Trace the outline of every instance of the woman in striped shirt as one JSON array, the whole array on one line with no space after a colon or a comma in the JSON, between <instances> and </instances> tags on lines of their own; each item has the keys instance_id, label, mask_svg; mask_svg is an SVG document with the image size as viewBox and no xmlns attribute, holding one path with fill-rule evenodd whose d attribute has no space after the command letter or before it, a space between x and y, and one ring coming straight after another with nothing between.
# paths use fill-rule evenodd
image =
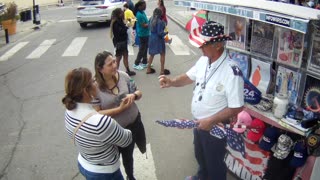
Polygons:
<instances>
[{"instance_id":1,"label":"woman in striped shirt","mask_svg":"<svg viewBox=\"0 0 320 180\"><path fill-rule=\"evenodd\" d=\"M132 143L132 136L131 131L123 128L114 120L110 116L99 114L97 113L90 103L96 95L97 91L96 87L94 86L91 72L86 68L77 68L68 73L65 79L65 92L66 94L62 101L66 108L65 117L65 124L66 130L69 136L73 141L79 152L78 159L78 166L81 174L85 176L87 180L94 179L117 180L124 180L120 170L120 166L118 146L121 147L125 147Z\"/></svg>"}]
</instances>

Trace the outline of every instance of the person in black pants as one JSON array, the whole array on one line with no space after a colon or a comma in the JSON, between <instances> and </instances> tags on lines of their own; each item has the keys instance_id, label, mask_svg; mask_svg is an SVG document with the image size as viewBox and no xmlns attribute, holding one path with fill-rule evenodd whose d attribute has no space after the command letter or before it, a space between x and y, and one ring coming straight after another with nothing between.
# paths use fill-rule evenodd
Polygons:
<instances>
[{"instance_id":1,"label":"person in black pants","mask_svg":"<svg viewBox=\"0 0 320 180\"><path fill-rule=\"evenodd\" d=\"M150 32L149 28L148 21L147 17L144 11L145 11L146 7L146 2L144 1L140 1L136 3L136 11L137 9L136 16L137 21L136 24L136 34L139 38L140 42L139 51L136 59L134 63L133 68L137 70L141 70L147 67L147 55L149 36ZM142 58L142 65L140 65L141 60Z\"/></svg>"}]
</instances>

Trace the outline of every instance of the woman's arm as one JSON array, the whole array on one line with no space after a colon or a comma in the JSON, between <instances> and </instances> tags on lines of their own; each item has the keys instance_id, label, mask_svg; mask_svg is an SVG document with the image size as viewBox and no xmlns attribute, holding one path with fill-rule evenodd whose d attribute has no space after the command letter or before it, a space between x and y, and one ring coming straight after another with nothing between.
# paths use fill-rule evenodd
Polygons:
<instances>
[{"instance_id":1,"label":"woman's arm","mask_svg":"<svg viewBox=\"0 0 320 180\"><path fill-rule=\"evenodd\" d=\"M100 106L94 106L94 107L98 113L110 116L113 116L118 114L122 112L123 111L120 106L115 108L102 110Z\"/></svg>"}]
</instances>

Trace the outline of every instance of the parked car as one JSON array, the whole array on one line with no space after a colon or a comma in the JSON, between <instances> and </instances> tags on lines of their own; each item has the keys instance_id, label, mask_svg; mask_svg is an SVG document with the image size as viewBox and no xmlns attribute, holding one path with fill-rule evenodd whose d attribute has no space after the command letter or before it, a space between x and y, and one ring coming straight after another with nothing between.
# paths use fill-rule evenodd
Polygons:
<instances>
[{"instance_id":1,"label":"parked car","mask_svg":"<svg viewBox=\"0 0 320 180\"><path fill-rule=\"evenodd\" d=\"M84 28L86 27L88 23L99 23L103 22L104 23L109 22L111 21L111 17L112 11L116 8L123 8L124 3L127 1L123 0L82 0L81 4L78 6L77 11L77 21L83 29Z\"/></svg>"}]
</instances>

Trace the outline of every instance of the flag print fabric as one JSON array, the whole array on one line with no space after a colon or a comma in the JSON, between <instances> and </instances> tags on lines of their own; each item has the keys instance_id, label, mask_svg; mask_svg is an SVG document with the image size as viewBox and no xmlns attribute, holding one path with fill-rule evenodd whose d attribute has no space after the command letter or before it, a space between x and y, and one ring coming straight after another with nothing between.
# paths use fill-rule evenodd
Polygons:
<instances>
[{"instance_id":1,"label":"flag print fabric","mask_svg":"<svg viewBox=\"0 0 320 180\"><path fill-rule=\"evenodd\" d=\"M224 125L226 126L222 127L215 125L210 131L210 135L214 136L220 139L225 138L226 138L227 142L227 143L233 150L238 151L244 156L245 154L245 148L243 139L241 135L233 130L229 125ZM189 129L196 128L197 126L196 122L194 120L178 119L174 119L170 120L157 120L156 122L166 127L174 127L182 129Z\"/></svg>"},{"instance_id":2,"label":"flag print fabric","mask_svg":"<svg viewBox=\"0 0 320 180\"><path fill-rule=\"evenodd\" d=\"M241 179L252 180L257 180L262 179L263 176L267 167L267 163L270 156L270 153L259 148L258 144L253 143L246 138L245 135L247 133L238 133L233 130L233 125L227 124L223 126L225 127L215 126L210 130L210 134L218 138L226 138L227 146L226 145L227 153L224 160L226 164L228 169ZM170 120L157 120L156 122L166 127L171 127L183 129L192 129L197 127L197 123L193 120L179 119L172 119ZM248 126L245 127L241 126L243 128L252 128Z\"/></svg>"}]
</instances>

